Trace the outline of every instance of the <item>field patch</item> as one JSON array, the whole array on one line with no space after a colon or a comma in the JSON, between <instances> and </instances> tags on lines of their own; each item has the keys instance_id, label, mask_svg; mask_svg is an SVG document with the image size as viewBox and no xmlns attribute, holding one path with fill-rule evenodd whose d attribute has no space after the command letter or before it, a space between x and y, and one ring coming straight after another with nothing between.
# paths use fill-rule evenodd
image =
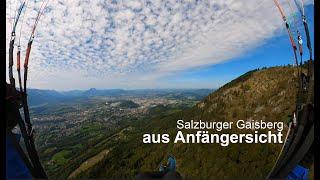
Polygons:
<instances>
[{"instance_id":1,"label":"field patch","mask_svg":"<svg viewBox=\"0 0 320 180\"><path fill-rule=\"evenodd\" d=\"M76 177L76 176L82 172L83 172L87 170L91 167L105 158L108 154L110 150L108 149L106 149L102 151L98 154L90 158L84 162L74 171L69 175L68 179Z\"/></svg>"}]
</instances>

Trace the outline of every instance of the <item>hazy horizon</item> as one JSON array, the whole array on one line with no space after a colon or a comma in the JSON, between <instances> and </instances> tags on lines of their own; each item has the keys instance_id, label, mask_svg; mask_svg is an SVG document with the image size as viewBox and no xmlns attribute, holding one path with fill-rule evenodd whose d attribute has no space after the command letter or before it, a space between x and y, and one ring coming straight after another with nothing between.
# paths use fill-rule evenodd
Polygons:
<instances>
[{"instance_id":1,"label":"hazy horizon","mask_svg":"<svg viewBox=\"0 0 320 180\"><path fill-rule=\"evenodd\" d=\"M103 89L97 88L91 87L93 88L83 89L76 89L64 90L48 89L32 88L28 88L26 89L33 90L47 90L61 92L79 91L86 91L94 89L99 91L102 90L117 90L134 91L159 91L176 90L215 90L215 88L159 88L155 89L149 88L133 89L115 88L107 88Z\"/></svg>"}]
</instances>

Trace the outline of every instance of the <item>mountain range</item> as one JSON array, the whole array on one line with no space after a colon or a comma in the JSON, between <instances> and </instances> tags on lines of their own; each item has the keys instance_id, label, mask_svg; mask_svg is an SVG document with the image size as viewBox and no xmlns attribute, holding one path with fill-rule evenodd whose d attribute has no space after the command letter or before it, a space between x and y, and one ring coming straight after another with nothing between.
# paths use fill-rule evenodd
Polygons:
<instances>
[{"instance_id":1,"label":"mountain range","mask_svg":"<svg viewBox=\"0 0 320 180\"><path fill-rule=\"evenodd\" d=\"M64 91L48 90L32 89L28 89L28 99L30 106L36 106L46 104L52 104L62 102L66 102L75 100L81 98L87 98L97 96L152 96L156 95L158 96L162 96L170 94L176 97L182 96L180 97L185 97L189 95L198 98L202 98L214 90L212 89L138 89L134 90L114 89L101 89L91 88L87 90L78 90Z\"/></svg>"}]
</instances>

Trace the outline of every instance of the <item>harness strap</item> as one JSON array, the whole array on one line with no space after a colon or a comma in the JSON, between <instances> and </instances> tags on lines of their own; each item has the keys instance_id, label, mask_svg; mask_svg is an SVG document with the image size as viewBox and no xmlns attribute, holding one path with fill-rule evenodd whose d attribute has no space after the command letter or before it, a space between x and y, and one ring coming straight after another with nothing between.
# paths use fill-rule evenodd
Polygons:
<instances>
[{"instance_id":1,"label":"harness strap","mask_svg":"<svg viewBox=\"0 0 320 180\"><path fill-rule=\"evenodd\" d=\"M19 109L19 105L17 102L18 95L16 90L12 91L12 85L9 85L8 90L10 90L13 95L12 98L8 99L6 102L6 107L10 108L13 114L17 115L13 118L15 118L20 128L21 134L23 138L26 148L28 155L33 166L35 172L33 173L32 174L34 178L47 178L46 174L40 162L39 157L35 148L34 142L32 136L28 133L26 129L26 125L23 120L20 114Z\"/></svg>"}]
</instances>

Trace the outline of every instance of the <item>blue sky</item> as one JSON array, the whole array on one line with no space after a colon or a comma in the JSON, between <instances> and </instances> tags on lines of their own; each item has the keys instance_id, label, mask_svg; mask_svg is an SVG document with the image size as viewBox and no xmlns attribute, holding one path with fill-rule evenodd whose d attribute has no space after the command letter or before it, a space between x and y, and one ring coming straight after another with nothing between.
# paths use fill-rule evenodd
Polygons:
<instances>
[{"instance_id":1,"label":"blue sky","mask_svg":"<svg viewBox=\"0 0 320 180\"><path fill-rule=\"evenodd\" d=\"M222 85L251 70L264 67L270 67L274 66L281 65L293 64L293 53L291 45L290 47L289 37L286 31L281 33L281 35L272 37L266 41L263 45L252 49L240 56L229 60L226 62L202 68L186 71L180 74L176 77L172 77L168 80L176 84L181 84L181 88L185 84L191 83L195 85L195 87L205 87L209 88L222 86ZM313 18L314 16L313 5L309 5L305 7L305 8L312 44L313 48L314 34L314 25ZM309 59L309 51L306 46L306 41L305 32L302 26L298 28L304 40L303 53L304 51L303 58L304 61ZM298 59L300 62L300 57L298 52ZM283 25L283 31L285 28Z\"/></svg>"},{"instance_id":2,"label":"blue sky","mask_svg":"<svg viewBox=\"0 0 320 180\"><path fill-rule=\"evenodd\" d=\"M292 52L286 31L279 13L271 0L267 1L245 0L247 1L228 0L196 1L188 0L177 3L171 0L111 1L98 0L94 1L64 1L50 1L37 29L30 58L29 80L28 84L31 88L63 90L96 88L100 89L117 88L131 89L148 88L217 88L229 81L252 69L277 65L292 64ZM27 6L24 20L17 26L17 39L21 37L22 55L24 55L27 42L34 18L42 1L30 1ZM17 6L21 0L7 2L7 45L10 38L10 24ZM313 41L313 1L306 1L305 10L307 14L310 29ZM285 11L289 14L290 10L285 0L280 0ZM303 27L300 27L300 31L304 35ZM304 50L306 58L307 49Z\"/></svg>"},{"instance_id":3,"label":"blue sky","mask_svg":"<svg viewBox=\"0 0 320 180\"><path fill-rule=\"evenodd\" d=\"M274 66L281 65L293 64L293 54L292 50L287 33L286 32L278 36L273 37L267 40L265 44L256 48L255 48L240 56L223 63L191 71L187 71L183 73L178 77L174 77L170 80L177 83L189 83L197 81L198 84L202 84L202 87L213 87L217 85L217 84L222 85L231 80L253 69L265 67L270 67ZM312 43L313 41L314 30L313 23L313 5L308 5L306 9L311 37ZM305 43L306 39L304 35L303 27L301 27L299 32L303 33L304 44L303 55L304 60L308 60L309 56L309 52L307 48ZM298 53L299 60L300 58Z\"/></svg>"}]
</instances>

